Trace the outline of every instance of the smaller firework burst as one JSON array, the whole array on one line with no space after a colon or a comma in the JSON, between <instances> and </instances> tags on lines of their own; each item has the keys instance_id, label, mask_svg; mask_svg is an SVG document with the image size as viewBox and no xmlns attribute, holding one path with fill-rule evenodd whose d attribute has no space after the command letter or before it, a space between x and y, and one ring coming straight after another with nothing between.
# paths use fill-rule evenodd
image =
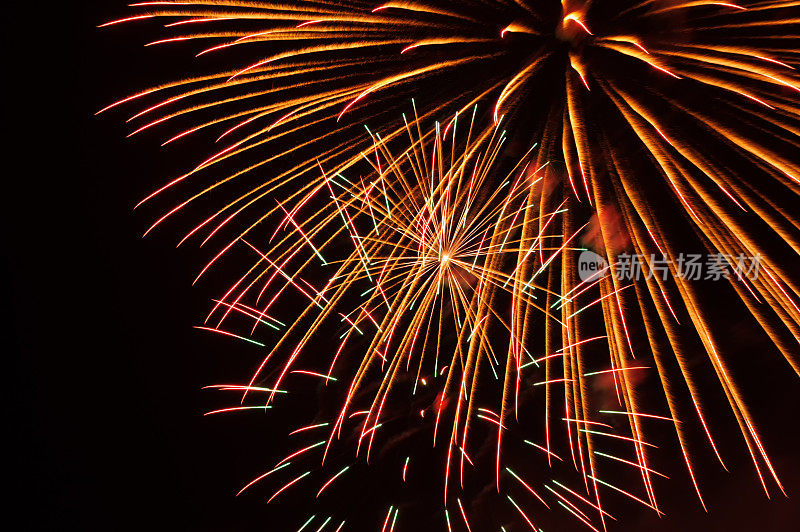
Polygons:
<instances>
[{"instance_id":1,"label":"smaller firework burst","mask_svg":"<svg viewBox=\"0 0 800 532\"><path fill-rule=\"evenodd\" d=\"M328 173L320 163L321 184L289 205L282 205L276 229L266 241L238 240L255 257L255 263L216 304L204 329L258 343L258 328L283 329L281 338L270 348L247 384L215 387L243 394L242 404L213 413L270 408L298 379L322 381L340 408L327 420L316 418L293 433L327 431L327 437L296 450L245 487L249 489L270 477L288 480L272 497L299 483L310 484L318 476L317 497L355 465L342 463L337 448L354 443L357 456L368 462L374 447L408 445L401 478L405 481L412 457L432 446L402 441L428 428L435 454L441 455L445 502L453 474L462 485L473 423L482 422L476 447L484 447L487 433L495 432L498 455L489 464L500 476L501 419L518 406L522 369L540 365L523 341L524 329L533 312L563 326L561 320L536 299L548 290L537 283L538 277L577 237L545 233L566 211L563 203L549 212L529 200L540 192L545 169L535 157L535 145L511 163L501 161L506 137L500 126L476 129L474 109L470 117L454 119L425 131L417 119L403 123L407 142L401 152L375 135L372 146L362 153L366 175ZM307 303L290 324L284 327L276 315L299 297ZM304 472L279 471L298 459L318 458L323 467ZM406 423L394 434L386 418L396 421L399 416L413 418L419 427L408 432ZM524 234L523 226L538 218L543 229L538 235ZM248 331L233 334L238 317L252 323Z\"/></svg>"}]
</instances>

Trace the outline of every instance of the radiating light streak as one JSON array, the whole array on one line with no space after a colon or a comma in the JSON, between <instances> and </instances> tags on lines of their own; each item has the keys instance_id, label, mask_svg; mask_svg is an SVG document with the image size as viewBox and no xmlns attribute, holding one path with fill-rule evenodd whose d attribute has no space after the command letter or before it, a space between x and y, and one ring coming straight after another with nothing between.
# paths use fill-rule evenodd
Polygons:
<instances>
[{"instance_id":1,"label":"radiating light streak","mask_svg":"<svg viewBox=\"0 0 800 532\"><path fill-rule=\"evenodd\" d=\"M618 414L631 416L642 417L657 419L665 420L670 421L674 423L679 423L680 421L667 417L657 415L641 413L631 412L617 411L601 410L598 412L606 414Z\"/></svg>"},{"instance_id":2,"label":"radiating light streak","mask_svg":"<svg viewBox=\"0 0 800 532\"><path fill-rule=\"evenodd\" d=\"M593 372L583 374L584 377L593 376L610 373L630 371L631 370L636 370L651 369L650 367L644 366L637 366L639 367L634 367L616 368L612 369Z\"/></svg>"},{"instance_id":3,"label":"radiating light streak","mask_svg":"<svg viewBox=\"0 0 800 532\"><path fill-rule=\"evenodd\" d=\"M297 532L301 532L314 520L315 516L316 515L312 515L298 530Z\"/></svg>"},{"instance_id":4,"label":"radiating light streak","mask_svg":"<svg viewBox=\"0 0 800 532\"><path fill-rule=\"evenodd\" d=\"M313 425L308 426L297 429L289 433L290 436L293 435L318 428L324 427L329 425L329 423L325 422L327 423L324 423Z\"/></svg>"},{"instance_id":5,"label":"radiating light streak","mask_svg":"<svg viewBox=\"0 0 800 532\"><path fill-rule=\"evenodd\" d=\"M323 440L323 441L316 443L304 448L297 451L291 454L279 462L276 467L308 451L326 443L327 440Z\"/></svg>"},{"instance_id":6,"label":"radiating light streak","mask_svg":"<svg viewBox=\"0 0 800 532\"><path fill-rule=\"evenodd\" d=\"M308 471L298 477L288 483L281 488L277 491L267 500L267 505L273 500L281 493L310 474L312 472Z\"/></svg>"},{"instance_id":7,"label":"radiating light streak","mask_svg":"<svg viewBox=\"0 0 800 532\"><path fill-rule=\"evenodd\" d=\"M232 407L206 412L204 416L241 411L252 410L267 410L273 407L266 405L258 405L256 406L248 406Z\"/></svg>"},{"instance_id":8,"label":"radiating light streak","mask_svg":"<svg viewBox=\"0 0 800 532\"><path fill-rule=\"evenodd\" d=\"M624 495L656 511L659 515L663 515L663 512L661 512L656 508L648 503L623 490L597 478L591 475L587 475L587 477Z\"/></svg>"},{"instance_id":9,"label":"radiating light streak","mask_svg":"<svg viewBox=\"0 0 800 532\"><path fill-rule=\"evenodd\" d=\"M287 462L279 466L274 468L258 477L247 484L237 492L236 496L238 496L246 490L255 484L259 482L273 473L284 468L289 466L291 464Z\"/></svg>"},{"instance_id":10,"label":"radiating light streak","mask_svg":"<svg viewBox=\"0 0 800 532\"><path fill-rule=\"evenodd\" d=\"M511 497L507 495L508 500L510 501L515 508L520 514L528 525L536 532L536 528L530 519L527 515L517 504Z\"/></svg>"},{"instance_id":11,"label":"radiating light streak","mask_svg":"<svg viewBox=\"0 0 800 532\"><path fill-rule=\"evenodd\" d=\"M196 329L212 332L244 341L260 347L265 347L265 344L259 342L252 339L237 335L229 332L214 328L208 327L198 326L194 326L195 330Z\"/></svg>"},{"instance_id":12,"label":"radiating light streak","mask_svg":"<svg viewBox=\"0 0 800 532\"><path fill-rule=\"evenodd\" d=\"M520 477L509 468L506 466L506 470L516 479L529 491L546 507L550 509L549 505L544 501L538 493L534 490Z\"/></svg>"},{"instance_id":13,"label":"radiating light streak","mask_svg":"<svg viewBox=\"0 0 800 532\"><path fill-rule=\"evenodd\" d=\"M327 525L332 519L332 516L329 516L322 524L317 530L316 532L321 532Z\"/></svg>"},{"instance_id":14,"label":"radiating light streak","mask_svg":"<svg viewBox=\"0 0 800 532\"><path fill-rule=\"evenodd\" d=\"M528 440L524 440L524 444L525 443L534 447L544 452L549 456L551 456L559 460L560 461L564 461L559 456L546 448L539 445Z\"/></svg>"},{"instance_id":15,"label":"radiating light streak","mask_svg":"<svg viewBox=\"0 0 800 532\"><path fill-rule=\"evenodd\" d=\"M669 478L668 476L661 473L652 469L644 467L640 464L633 462L617 457L604 453L598 451L594 451L594 454L618 461L619 462L625 463L646 471L660 476L665 478Z\"/></svg>"},{"instance_id":16,"label":"radiating light streak","mask_svg":"<svg viewBox=\"0 0 800 532\"><path fill-rule=\"evenodd\" d=\"M326 488L330 486L330 485L334 480L347 471L350 467L351 466L347 466L341 470L337 473L324 484L323 485L317 493L315 498L318 498Z\"/></svg>"},{"instance_id":17,"label":"radiating light streak","mask_svg":"<svg viewBox=\"0 0 800 532\"><path fill-rule=\"evenodd\" d=\"M326 375L318 373L305 370L293 370L289 373L296 374L300 374L312 376L324 379L325 380L334 382L338 380L333 377Z\"/></svg>"},{"instance_id":18,"label":"radiating light streak","mask_svg":"<svg viewBox=\"0 0 800 532\"><path fill-rule=\"evenodd\" d=\"M471 532L471 528L465 512L462 504L460 499L457 498L457 503L459 507L460 511L461 514L467 528L468 532Z\"/></svg>"}]
</instances>

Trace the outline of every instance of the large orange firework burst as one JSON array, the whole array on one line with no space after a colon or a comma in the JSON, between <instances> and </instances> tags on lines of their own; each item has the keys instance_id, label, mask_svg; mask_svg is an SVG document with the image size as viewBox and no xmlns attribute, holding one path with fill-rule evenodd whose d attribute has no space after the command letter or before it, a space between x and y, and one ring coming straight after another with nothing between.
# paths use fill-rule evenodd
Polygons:
<instances>
[{"instance_id":1,"label":"large orange firework burst","mask_svg":"<svg viewBox=\"0 0 800 532\"><path fill-rule=\"evenodd\" d=\"M147 101L131 119L135 133L168 128L165 145L209 135L214 143L208 156L144 200L184 192L180 202L157 219L151 230L198 204L212 211L181 240L220 241L200 276L243 250L254 260L217 303L203 328L260 343L258 326L284 330L247 384L224 386L245 394L241 409L262 408L280 400L288 378L319 378L339 405L336 413L300 429L301 435L328 428L326 437L292 453L251 486L283 476L274 496L328 474L318 494L347 477L354 463L328 457L331 448L348 434L365 462L384 425L406 419L388 447L421 448L416 423L429 422L442 459L443 524L454 515L468 528L477 518L464 500L483 500L464 478L477 463L491 463L490 483L526 528L542 508L556 506L590 529L605 528L611 516L604 499L621 494L660 513L651 456L657 443L674 439L701 504L703 497L692 456L703 451L723 464L723 451L712 434L720 416L712 398L725 397L765 492L782 488L735 377L743 365L719 312L720 304L745 317L799 373L800 281L788 265L800 251L800 221L797 217L800 55L792 43L800 2L600 1L525 2L517 1L339 2L151 2L134 5L136 15L116 22L164 18L173 35L150 44L202 43L197 58L230 67L154 87L108 107ZM519 441L555 470L567 463L580 474L573 484L531 466L513 466ZM686 254L716 256L717 283L690 280L684 273ZM289 297L302 297L309 306L287 327L273 316ZM580 277L577 247L591 248L605 267L589 278ZM290 474L290 465L317 452L321 469ZM737 266L743 257L759 257L759 276L743 276ZM634 255L643 274L626 280L615 274ZM414 118L398 125L396 115L414 95ZM393 505L382 521L384 531L394 528L399 509ZM502 149L505 125L524 141ZM491 116L473 118L474 103L485 101ZM417 451L408 451L401 470L403 482ZM308 359L307 352L323 348L332 356ZM525 152L527 139L541 140L535 151ZM657 424L670 423L671 439Z\"/></svg>"}]
</instances>

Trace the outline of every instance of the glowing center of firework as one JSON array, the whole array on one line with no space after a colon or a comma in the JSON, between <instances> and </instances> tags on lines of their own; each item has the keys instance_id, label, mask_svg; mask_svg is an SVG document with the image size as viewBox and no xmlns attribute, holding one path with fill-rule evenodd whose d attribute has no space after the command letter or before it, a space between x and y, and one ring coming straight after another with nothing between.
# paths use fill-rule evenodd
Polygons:
<instances>
[{"instance_id":1,"label":"glowing center of firework","mask_svg":"<svg viewBox=\"0 0 800 532\"><path fill-rule=\"evenodd\" d=\"M442 254L441 259L442 264L445 265L449 262L451 257L450 256L449 252L446 252Z\"/></svg>"}]
</instances>

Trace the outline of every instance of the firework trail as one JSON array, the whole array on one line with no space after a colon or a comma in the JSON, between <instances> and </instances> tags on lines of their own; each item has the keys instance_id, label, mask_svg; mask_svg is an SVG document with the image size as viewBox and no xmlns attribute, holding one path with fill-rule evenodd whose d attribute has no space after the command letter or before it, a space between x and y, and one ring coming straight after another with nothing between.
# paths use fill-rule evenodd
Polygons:
<instances>
[{"instance_id":1,"label":"firework trail","mask_svg":"<svg viewBox=\"0 0 800 532\"><path fill-rule=\"evenodd\" d=\"M607 526L601 491L620 491L659 512L649 459L652 420L669 420L691 481L703 505L689 441L699 435L724 468L722 453L712 435L717 416L707 398L725 395L765 492L780 484L734 376L746 364L726 354L735 350L726 323L717 318L719 301L737 307L799 373L800 281L789 265L800 250L800 221L797 217L800 55L791 42L800 4L789 1L743 2L514 2L305 2L301 5L227 1L142 3L133 16L107 24L163 19L173 35L152 46L200 43L200 61L223 58L228 67L148 89L107 108L144 102L131 119L135 134L170 127L165 145L211 134L211 155L145 199L176 192L186 198L157 219L152 230L197 204L221 203L184 237L220 242L200 276L243 246L253 254L253 265L217 303L205 327L223 333L224 320L238 314L275 329L283 326L268 314L285 291L300 293L310 305L264 365L284 361L268 391L270 404L310 339L336 318L348 329L336 354L344 355L356 335L367 337L347 400L355 401L360 385L375 385L358 437L370 451L383 409L403 370L435 374L444 367L440 412L450 412L449 439L462 472L468 434L476 417L495 424L494 484L522 480L503 466L504 431L514 423L533 383L543 384L542 437L535 445L551 463L562 445L582 478L583 502L552 484L559 506L590 528ZM503 135L499 124L541 144L505 181L485 164L486 176L466 172L473 148L495 162ZM739 257L760 257L760 276L727 275L713 286L683 278L681 260L688 251L716 256L733 271ZM503 392L498 408L476 414L472 386L481 364L499 373ZM477 100L491 104L494 127L472 129L463 153L444 149ZM638 496L622 489L597 472L605 461L634 468L641 478ZM576 246L595 250L609 267L588 282L579 278ZM641 277L626 283L612 274L628 255L643 256ZM418 116L397 128L394 116L411 96L425 94ZM338 272L317 288L304 279L304 272L325 263ZM340 310L357 283L373 285L362 305ZM606 440L629 444L628 459L599 449ZM369 181L344 178L366 161L375 167ZM352 405L348 401L331 423L338 435ZM460 499L444 515L469 521ZM509 503L524 522L532 522L516 495ZM258 234L273 219L279 227L266 243ZM433 348L424 339L436 338L433 372L422 364ZM540 364L544 377L533 382L523 372ZM488 329L504 331L506 346L496 346ZM395 158L389 146L404 142L412 147ZM482 227L487 236L476 243L468 224ZM266 375L262 367L245 390L249 394ZM347 259L326 256L348 246L354 251ZM385 515L384 529L395 526L396 507ZM487 203L486 218L474 218L478 201ZM442 120L440 129L421 133L434 118ZM320 367L310 372L331 379L333 369ZM445 320L458 332L442 337ZM643 389L666 400L643 399ZM255 342L251 329L239 336ZM364 120L375 127L364 135Z\"/></svg>"}]
</instances>

